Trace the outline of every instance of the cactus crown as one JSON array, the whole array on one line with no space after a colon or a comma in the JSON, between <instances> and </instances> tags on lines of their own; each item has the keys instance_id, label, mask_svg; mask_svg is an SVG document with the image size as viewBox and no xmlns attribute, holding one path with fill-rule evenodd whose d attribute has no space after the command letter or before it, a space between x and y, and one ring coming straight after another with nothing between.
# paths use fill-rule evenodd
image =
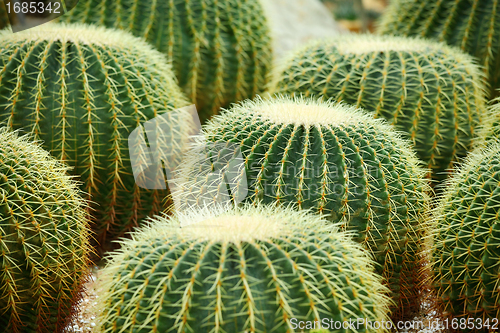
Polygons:
<instances>
[{"instance_id":1,"label":"cactus crown","mask_svg":"<svg viewBox=\"0 0 500 333\"><path fill-rule=\"evenodd\" d=\"M162 193L138 188L133 176L127 140L132 131L156 116L166 114L187 104L164 55L155 50L144 41L125 32L80 24L49 24L16 33L0 32L0 121L12 128L24 130L33 134L53 156L66 162L74 168L72 173L81 177L84 189L94 202L98 203L93 214L96 221L95 228L100 242L122 235L138 223L142 217L162 211ZM173 120L164 126L176 127L172 132L185 130L187 126L180 126Z\"/></svg>"},{"instance_id":2,"label":"cactus crown","mask_svg":"<svg viewBox=\"0 0 500 333\"><path fill-rule=\"evenodd\" d=\"M200 209L192 209L177 214L173 217L161 217L149 218L146 225L131 233L132 239L136 242L161 236L169 236L173 233L180 239L187 241L197 241L242 243L256 241L270 241L284 236L296 234L314 227L315 233L331 235L340 232L340 224L329 223L319 215L312 214L306 210L296 210L291 207L274 207L270 205L243 205L235 209L221 204ZM346 231L339 238L351 236Z\"/></svg>"},{"instance_id":3,"label":"cactus crown","mask_svg":"<svg viewBox=\"0 0 500 333\"><path fill-rule=\"evenodd\" d=\"M86 206L72 177L66 175L67 167L55 159L37 145L29 141L27 136L19 137L15 133L2 128L0 132L0 259L0 286L0 326L7 332L61 332L71 318L76 301L81 297L79 293L89 265L90 246L87 215L85 211Z\"/></svg>"},{"instance_id":4,"label":"cactus crown","mask_svg":"<svg viewBox=\"0 0 500 333\"><path fill-rule=\"evenodd\" d=\"M105 292L101 300L102 315L100 320L105 332L117 332L127 328L141 333L150 331L169 332L177 331L196 332L211 330L216 333L252 331L257 332L293 332L291 318L303 320L320 320L324 317L342 321L359 316L373 320L386 320L389 303L379 277L372 272L372 263L363 250L335 226L316 216L286 208L244 206L228 211L213 207L176 215L168 219L159 216L149 220L150 224L133 233L131 240L124 241L121 249L113 254L102 275L101 283ZM270 233L259 232L259 227L265 227Z\"/></svg>"},{"instance_id":5,"label":"cactus crown","mask_svg":"<svg viewBox=\"0 0 500 333\"><path fill-rule=\"evenodd\" d=\"M433 214L433 245L432 249L433 263L433 281L438 295L438 299L447 315L483 319L500 318L500 305L497 300L500 290L500 279L498 265L500 261L500 225L499 221L500 195L498 189L500 182L500 143L495 143L483 150L478 150L470 154L461 168L447 183L443 194Z\"/></svg>"},{"instance_id":6,"label":"cactus crown","mask_svg":"<svg viewBox=\"0 0 500 333\"><path fill-rule=\"evenodd\" d=\"M443 42L434 41L423 38L415 37L410 38L397 36L363 34L359 34L355 36L345 35L341 35L333 39L329 39L318 41L313 41L303 49L321 45L334 45L340 54L360 54L378 52L423 52L442 53L454 58L457 62L465 64L466 68L472 72L480 72L477 67L473 65L473 58L469 55L461 51L457 48L449 46Z\"/></svg>"},{"instance_id":7,"label":"cactus crown","mask_svg":"<svg viewBox=\"0 0 500 333\"><path fill-rule=\"evenodd\" d=\"M325 126L342 127L364 123L384 128L391 135L402 144L407 145L406 141L399 138L398 134L393 131L390 126L383 121L371 117L362 110L347 104L335 102L331 100L325 101L319 100L312 97L275 95L274 98L264 99L259 96L252 100L247 100L234 105L228 112L224 112L216 116L214 120L205 125L205 133L210 136L211 134L225 136L219 133L218 128L219 124L228 122L236 116L240 119L250 119L254 122L262 122L270 124L295 125L306 127L318 127ZM413 162L417 161L415 158Z\"/></svg>"},{"instance_id":8,"label":"cactus crown","mask_svg":"<svg viewBox=\"0 0 500 333\"><path fill-rule=\"evenodd\" d=\"M382 117L389 121L405 138L410 139L419 157L433 172L432 177L438 181L446 177L446 172L458 158L464 157L471 147L485 116L485 93L483 74L471 56L445 44L417 38L408 38L388 36L357 35L359 36L341 36L337 38L313 43L301 49L277 66L271 89L273 93L312 96L341 101L369 111L377 118Z\"/></svg>"},{"instance_id":9,"label":"cactus crown","mask_svg":"<svg viewBox=\"0 0 500 333\"><path fill-rule=\"evenodd\" d=\"M15 43L20 42L32 42L49 41L53 42L58 41L62 43L71 43L91 45L110 46L118 47L131 50L140 47L144 47L144 53L154 60L159 60L159 66L167 66L166 58L160 53L152 49L147 42L140 38L116 29L108 29L103 27L85 24L75 23L71 24L63 23L49 23L43 25L43 28L29 29L20 33L14 33L6 31L1 31L0 34L2 40Z\"/></svg>"},{"instance_id":10,"label":"cactus crown","mask_svg":"<svg viewBox=\"0 0 500 333\"><path fill-rule=\"evenodd\" d=\"M252 101L247 101L236 107L241 113L249 116L258 117L265 121L267 120L274 123L281 124L289 124L309 126L319 126L326 123L333 126L337 126L358 123L370 119L360 112L354 107L342 104L331 102L322 103L313 99L301 98L297 98L290 100L282 96L278 96L273 100L264 100L257 98Z\"/></svg>"}]
</instances>

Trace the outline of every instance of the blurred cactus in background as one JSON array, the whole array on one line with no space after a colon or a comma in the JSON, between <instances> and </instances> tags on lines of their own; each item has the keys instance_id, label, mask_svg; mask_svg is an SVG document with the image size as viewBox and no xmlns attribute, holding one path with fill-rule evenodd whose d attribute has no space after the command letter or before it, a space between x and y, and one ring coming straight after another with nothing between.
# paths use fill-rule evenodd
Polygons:
<instances>
[{"instance_id":1,"label":"blurred cactus in background","mask_svg":"<svg viewBox=\"0 0 500 333\"><path fill-rule=\"evenodd\" d=\"M403 36L417 36L433 38L451 45L455 46L479 59L489 80L490 90L490 96L493 97L497 95L496 89L500 88L500 1L494 0L393 0L382 18L378 32L382 34L391 34Z\"/></svg>"},{"instance_id":2,"label":"blurred cactus in background","mask_svg":"<svg viewBox=\"0 0 500 333\"><path fill-rule=\"evenodd\" d=\"M143 37L152 45L168 56L172 64L180 85L199 111L202 123L218 112L220 107L228 107L231 103L252 97L266 88L268 74L272 61L270 33L266 17L259 0L120 0L80 0L75 8L60 19L69 22L90 23L127 30L136 36Z\"/></svg>"}]
</instances>

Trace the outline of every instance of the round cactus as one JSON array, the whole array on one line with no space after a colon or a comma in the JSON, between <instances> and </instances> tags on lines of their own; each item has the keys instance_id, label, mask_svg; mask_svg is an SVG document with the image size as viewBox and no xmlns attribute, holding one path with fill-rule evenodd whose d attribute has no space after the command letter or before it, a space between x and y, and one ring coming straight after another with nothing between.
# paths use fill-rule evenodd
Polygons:
<instances>
[{"instance_id":1,"label":"round cactus","mask_svg":"<svg viewBox=\"0 0 500 333\"><path fill-rule=\"evenodd\" d=\"M306 47L286 61L276 78L273 92L330 98L361 107L379 117L385 118L413 144L418 156L432 171L432 178L439 181L447 177L447 171L457 159L465 157L472 146L485 112L485 94L482 85L482 75L470 56L440 43L399 37L362 35L337 38L328 42L316 43Z\"/></svg>"},{"instance_id":2,"label":"round cactus","mask_svg":"<svg viewBox=\"0 0 500 333\"><path fill-rule=\"evenodd\" d=\"M346 228L356 233L355 239L372 252L378 264L377 269L391 289L393 298L398 305L397 310L409 309L416 298L420 247L423 230L422 225L427 204L425 171L418 166L418 161L408 144L397 136L388 125L361 112L353 107L301 98L292 99L283 97L272 100L261 100L247 101L216 117L206 125L204 132L205 141L201 140L199 144L200 150L194 148L189 161L179 170L178 179L179 186L174 193L178 201L178 209L208 205L221 200L231 187L231 198L241 198L244 190L248 188L245 202L272 204L294 204L300 209L309 209L329 216L332 221L347 220ZM240 168L233 161L225 156L230 155L234 145L242 152ZM233 166L231 171L223 166L226 161ZM228 145L228 150L217 146ZM228 186L220 186L224 180Z\"/></svg>"},{"instance_id":3,"label":"round cactus","mask_svg":"<svg viewBox=\"0 0 500 333\"><path fill-rule=\"evenodd\" d=\"M89 242L88 217L77 186L73 179L66 174L67 167L54 159L45 151L25 137L20 137L4 128L0 132L0 327L2 332L25 333L61 332L74 312L74 306L80 295L81 287L88 273L90 249Z\"/></svg>"},{"instance_id":4,"label":"round cactus","mask_svg":"<svg viewBox=\"0 0 500 333\"><path fill-rule=\"evenodd\" d=\"M499 217L500 195L499 187L500 181L500 145L496 144L484 150L473 153L467 160L460 171L450 179L434 215L433 248L432 247L434 285L446 315L469 319L467 318L490 320L500 318L500 304L499 300L500 290L500 221Z\"/></svg>"},{"instance_id":5,"label":"round cactus","mask_svg":"<svg viewBox=\"0 0 500 333\"><path fill-rule=\"evenodd\" d=\"M379 322L386 320L389 302L379 276L373 273L372 262L360 247L334 226L317 216L293 210L268 207L244 207L227 211L214 207L169 218L155 217L149 226L133 234L133 239L123 242L122 248L111 256L111 260L102 273L101 284L103 288L101 320L104 332L192 332L300 332L299 321L319 321L356 322L357 317ZM360 326L360 331L369 332L376 330Z\"/></svg>"},{"instance_id":6,"label":"round cactus","mask_svg":"<svg viewBox=\"0 0 500 333\"><path fill-rule=\"evenodd\" d=\"M168 56L172 63L180 84L184 91L196 105L203 123L221 107L226 107L235 102L252 97L263 90L267 83L267 76L272 60L270 33L260 0L150 0L146 1L136 0L80 0L76 7L60 19L72 22L91 23L130 31L136 36L145 38L149 43Z\"/></svg>"},{"instance_id":7,"label":"round cactus","mask_svg":"<svg viewBox=\"0 0 500 333\"><path fill-rule=\"evenodd\" d=\"M131 229L144 217L163 210L162 201L165 194L140 188L136 183L132 172L127 139L132 130L151 118L187 104L163 55L149 47L145 42L124 32L83 25L46 25L17 33L0 32L0 121L13 128L31 132L36 139L44 142L43 147L50 151L52 155L74 167L73 174L80 176L85 190L96 205L93 212L98 239L102 242L120 235Z\"/></svg>"},{"instance_id":8,"label":"round cactus","mask_svg":"<svg viewBox=\"0 0 500 333\"><path fill-rule=\"evenodd\" d=\"M462 50L478 58L481 62L485 73L489 79L490 85L490 96L496 96L495 90L500 87L500 2L495 0L396 0L391 2L391 4L381 20L378 32L382 34L394 34L402 36L418 36L432 38L460 48Z\"/></svg>"}]
</instances>

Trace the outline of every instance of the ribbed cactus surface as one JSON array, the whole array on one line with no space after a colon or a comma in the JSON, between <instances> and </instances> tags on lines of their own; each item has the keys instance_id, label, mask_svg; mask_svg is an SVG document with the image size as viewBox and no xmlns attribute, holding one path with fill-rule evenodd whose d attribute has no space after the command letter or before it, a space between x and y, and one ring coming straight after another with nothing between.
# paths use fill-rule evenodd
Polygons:
<instances>
[{"instance_id":1,"label":"ribbed cactus surface","mask_svg":"<svg viewBox=\"0 0 500 333\"><path fill-rule=\"evenodd\" d=\"M11 333L45 333L61 332L70 319L74 311L73 306L78 299L82 284L86 276L90 251L89 240L88 217L76 183L66 173L67 167L54 159L44 150L24 137L20 137L4 128L0 132L0 332Z\"/></svg>"},{"instance_id":2,"label":"ribbed cactus surface","mask_svg":"<svg viewBox=\"0 0 500 333\"><path fill-rule=\"evenodd\" d=\"M483 69L489 80L491 97L497 95L496 89L500 88L500 2L496 0L396 0L392 2L381 20L378 32L382 34L406 36L418 36L436 39L457 47L474 56L481 62Z\"/></svg>"},{"instance_id":3,"label":"ribbed cactus surface","mask_svg":"<svg viewBox=\"0 0 500 333\"><path fill-rule=\"evenodd\" d=\"M359 35L357 36L345 36L325 42L310 44L289 58L278 72L273 89L276 93L323 97L345 102L363 108L378 117L384 118L413 143L418 156L432 171L432 177L437 181L445 178L448 170L457 159L465 157L472 146L485 112L485 94L483 89L482 76L478 66L473 63L472 57L441 43L398 37Z\"/></svg>"},{"instance_id":4,"label":"ribbed cactus surface","mask_svg":"<svg viewBox=\"0 0 500 333\"><path fill-rule=\"evenodd\" d=\"M167 55L172 62L180 84L192 102L196 104L202 122L206 121L210 116L218 112L220 107L227 107L232 103L251 97L264 90L267 82L267 76L272 60L270 33L264 12L259 0L120 0L80 0L75 9L60 18L69 22L90 23L127 30L140 37L144 37L148 42Z\"/></svg>"},{"instance_id":5,"label":"ribbed cactus surface","mask_svg":"<svg viewBox=\"0 0 500 333\"><path fill-rule=\"evenodd\" d=\"M298 321L334 321L341 322L363 318L372 321L387 321L388 301L380 277L373 272L372 262L361 247L318 216L292 210L267 207L247 207L226 211L214 208L178 215L168 220L162 217L152 218L148 227L134 233L133 239L123 242L122 248L111 256L110 262L103 271L101 282L103 287L101 320L103 332L205 332L301 332ZM376 330L361 326L359 331L372 332ZM348 328L346 332L357 332Z\"/></svg>"},{"instance_id":6,"label":"ribbed cactus surface","mask_svg":"<svg viewBox=\"0 0 500 333\"><path fill-rule=\"evenodd\" d=\"M94 226L100 241L120 235L137 225L141 218L162 210L163 193L142 189L135 183L128 150L128 136L136 128L149 119L187 104L163 55L153 49L144 42L124 32L83 25L44 25L39 27L14 34L6 32L0 34L0 123L32 133L54 157L64 161L73 167L73 174L78 175L91 199L95 204L93 214L96 222Z\"/></svg>"},{"instance_id":7,"label":"ribbed cactus surface","mask_svg":"<svg viewBox=\"0 0 500 333\"><path fill-rule=\"evenodd\" d=\"M371 251L378 263L377 269L391 289L393 298L399 304L398 311L415 300L422 230L427 198L425 192L428 186L424 176L425 172L418 166L417 160L408 143L395 134L389 126L350 106L307 99L278 98L274 100L262 100L246 101L215 117L206 126L204 132L205 141L200 140L199 146L191 152L190 162L185 163L178 176L179 188L175 191L179 209L208 205L224 200L228 188L232 189L231 198L239 198L247 186L246 202L283 205L294 204L300 209L310 209L318 213L327 214L332 221L346 220L346 228L356 233L355 240ZM236 146L242 155L240 166L235 165L235 160L227 159Z\"/></svg>"},{"instance_id":8,"label":"ribbed cactus surface","mask_svg":"<svg viewBox=\"0 0 500 333\"><path fill-rule=\"evenodd\" d=\"M500 221L499 217L500 207L500 146L496 143L485 150L476 152L469 157L461 169L449 182L434 215L433 247L432 249L434 286L446 315L468 319L489 319L491 325L494 325L493 319L500 319Z\"/></svg>"}]
</instances>

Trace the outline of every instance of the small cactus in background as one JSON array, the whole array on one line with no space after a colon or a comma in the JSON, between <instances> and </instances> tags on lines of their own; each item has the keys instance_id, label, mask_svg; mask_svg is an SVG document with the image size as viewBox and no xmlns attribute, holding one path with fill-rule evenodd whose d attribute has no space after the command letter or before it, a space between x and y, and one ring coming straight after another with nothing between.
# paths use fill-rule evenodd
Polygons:
<instances>
[{"instance_id":1,"label":"small cactus in background","mask_svg":"<svg viewBox=\"0 0 500 333\"><path fill-rule=\"evenodd\" d=\"M490 321L495 318L500 318L500 221L499 217L500 207L500 146L496 143L485 150L473 153L467 160L460 171L449 180L434 216L432 258L433 256L433 278L439 301L446 315L467 319L472 318L476 324L476 318Z\"/></svg>"},{"instance_id":2,"label":"small cactus in background","mask_svg":"<svg viewBox=\"0 0 500 333\"><path fill-rule=\"evenodd\" d=\"M79 191L73 179L66 175L67 167L54 159L45 151L25 137L20 137L4 128L0 132L0 331L5 332L47 333L60 332L70 320L84 280L88 271L90 249L89 240L88 220Z\"/></svg>"},{"instance_id":3,"label":"small cactus in background","mask_svg":"<svg viewBox=\"0 0 500 333\"><path fill-rule=\"evenodd\" d=\"M265 89L272 60L270 33L265 15L259 0L150 0L146 1L136 0L80 0L76 7L60 19L69 22L90 23L127 30L136 36L143 37L171 60L180 85L199 111L201 121L204 122L222 107L226 107L235 102L252 97Z\"/></svg>"},{"instance_id":4,"label":"small cactus in background","mask_svg":"<svg viewBox=\"0 0 500 333\"><path fill-rule=\"evenodd\" d=\"M323 97L345 102L362 108L374 114L376 118L383 117L412 142L417 155L432 171L433 180L443 180L455 161L466 156L471 149L485 113L485 97L480 70L473 62L472 57L440 43L399 37L360 35L356 36L344 36L327 42L315 43L301 50L287 60L277 74L273 89L274 93Z\"/></svg>"},{"instance_id":5,"label":"small cactus in background","mask_svg":"<svg viewBox=\"0 0 500 333\"><path fill-rule=\"evenodd\" d=\"M393 0L380 22L378 33L405 36L417 36L435 39L457 47L479 59L490 84L490 97L497 96L496 89L500 88L500 2L495 0Z\"/></svg>"},{"instance_id":6,"label":"small cactus in background","mask_svg":"<svg viewBox=\"0 0 500 333\"><path fill-rule=\"evenodd\" d=\"M399 305L396 311L410 309L417 298L419 255L423 231L422 226L427 204L425 171L418 166L418 161L407 142L399 138L388 125L352 107L309 99L278 98L274 100L262 100L246 101L215 117L205 126L204 137L199 144L201 150L193 149L189 160L178 172L178 188L174 192L179 210L198 206L211 205L227 194L228 186L232 189L232 198L240 198L243 187L249 188L245 202L271 204L295 204L300 209L311 209L316 212L328 215L332 221L347 220L346 228L356 233L355 240L371 251L377 262L377 272L383 275L385 283L390 287L394 301ZM241 169L224 171L225 155L232 154L216 144L240 147L242 157ZM242 172L246 171L244 177L233 176Z\"/></svg>"},{"instance_id":7,"label":"small cactus in background","mask_svg":"<svg viewBox=\"0 0 500 333\"><path fill-rule=\"evenodd\" d=\"M103 246L104 241L121 235L133 228L144 217L161 211L164 196L161 192L142 189L135 183L128 151L128 136L134 129L153 117L187 104L163 55L153 49L143 41L124 32L83 25L46 25L17 33L0 32L0 122L12 128L29 131L53 156L73 166L73 173L81 178L84 189L95 204L93 214L98 239Z\"/></svg>"},{"instance_id":8,"label":"small cactus in background","mask_svg":"<svg viewBox=\"0 0 500 333\"><path fill-rule=\"evenodd\" d=\"M362 249L345 234L318 216L290 209L270 207L243 207L226 211L214 206L169 218L157 217L150 220L150 225L134 233L131 240L124 241L120 250L111 255L110 261L101 273L101 283L104 291L100 300L102 331L107 332L207 332L302 332L297 326L300 321L353 321L362 318L372 321L386 321L389 302L379 276L373 273L372 261ZM362 327L345 332L366 332L385 331Z\"/></svg>"}]
</instances>

